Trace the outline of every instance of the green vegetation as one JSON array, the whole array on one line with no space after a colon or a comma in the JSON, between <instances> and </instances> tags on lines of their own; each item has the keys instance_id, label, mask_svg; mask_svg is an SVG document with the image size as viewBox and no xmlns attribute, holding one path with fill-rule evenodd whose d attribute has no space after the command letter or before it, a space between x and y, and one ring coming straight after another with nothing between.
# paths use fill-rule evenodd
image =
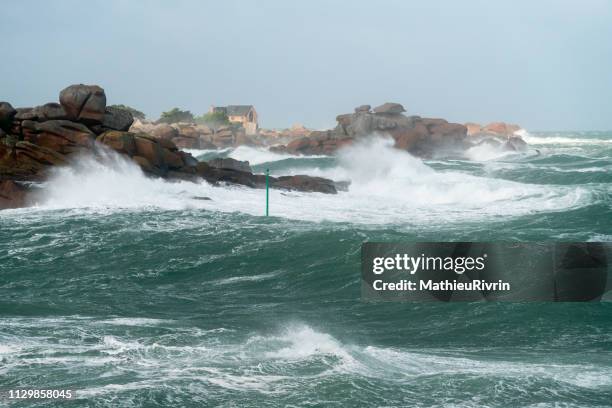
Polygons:
<instances>
[{"instance_id":1,"label":"green vegetation","mask_svg":"<svg viewBox=\"0 0 612 408\"><path fill-rule=\"evenodd\" d=\"M110 105L110 108L111 107L124 110L129 111L135 119L144 120L147 116L142 112L136 109L126 105L121 104L117 104L115 105Z\"/></svg>"},{"instance_id":2,"label":"green vegetation","mask_svg":"<svg viewBox=\"0 0 612 408\"><path fill-rule=\"evenodd\" d=\"M195 118L196 123L208 126L212 128L217 128L223 126L228 126L232 123L228 119L228 115L224 112L218 111L216 112L209 112Z\"/></svg>"},{"instance_id":3,"label":"green vegetation","mask_svg":"<svg viewBox=\"0 0 612 408\"><path fill-rule=\"evenodd\" d=\"M165 123L170 124L180 122L194 122L194 118L193 114L189 111L183 111L175 107L169 111L162 113L158 122L161 123Z\"/></svg>"}]
</instances>

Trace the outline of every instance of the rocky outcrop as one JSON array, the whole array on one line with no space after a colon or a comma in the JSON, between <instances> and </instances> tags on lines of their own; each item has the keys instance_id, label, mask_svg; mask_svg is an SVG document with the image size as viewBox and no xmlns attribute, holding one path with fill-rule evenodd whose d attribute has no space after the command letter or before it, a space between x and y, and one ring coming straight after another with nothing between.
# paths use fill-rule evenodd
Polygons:
<instances>
[{"instance_id":1,"label":"rocky outcrop","mask_svg":"<svg viewBox=\"0 0 612 408\"><path fill-rule=\"evenodd\" d=\"M481 132L482 128L481 124L470 122L466 123L463 125L466 126L468 136Z\"/></svg>"},{"instance_id":2,"label":"rocky outcrop","mask_svg":"<svg viewBox=\"0 0 612 408\"><path fill-rule=\"evenodd\" d=\"M253 172L248 161L241 161L231 158L216 158L208 161L207 163L214 168L247 172Z\"/></svg>"},{"instance_id":3,"label":"rocky outcrop","mask_svg":"<svg viewBox=\"0 0 612 408\"><path fill-rule=\"evenodd\" d=\"M355 113L369 113L371 109L371 105L364 104L366 105L361 105L357 107L354 109Z\"/></svg>"},{"instance_id":4,"label":"rocky outcrop","mask_svg":"<svg viewBox=\"0 0 612 408\"><path fill-rule=\"evenodd\" d=\"M110 149L132 160L149 176L183 180L198 181L203 179L213 184L230 183L259 188L265 186L266 176L252 173L249 163L227 158L213 160L208 163L200 162L188 153L178 150L182 146L196 148L207 146L217 147L211 142L217 137L231 139L231 145L250 142L245 135L231 131L226 134L222 132L215 133L205 126L190 124L160 125L147 126L148 133L138 129L130 112L114 107L106 107L106 97L103 89L94 85L72 85L60 92L60 103L49 103L32 108L14 108L7 102L0 102L0 209L20 207L27 203L28 186L33 182L44 181L53 167L69 164L74 154L84 154L102 156L105 149ZM280 178L269 177L272 188L333 193L337 192L333 181L310 176L288 176ZM145 127L142 122L137 122L139 126Z\"/></svg>"},{"instance_id":5,"label":"rocky outcrop","mask_svg":"<svg viewBox=\"0 0 612 408\"><path fill-rule=\"evenodd\" d=\"M147 120L135 118L131 126L128 130L134 132L145 132L151 134L154 128L156 128L156 124Z\"/></svg>"},{"instance_id":6,"label":"rocky outcrop","mask_svg":"<svg viewBox=\"0 0 612 408\"><path fill-rule=\"evenodd\" d=\"M519 125L513 124L509 124L501 122L496 122L488 124L483 128L484 132L499 134L508 136L512 136L515 132L521 129Z\"/></svg>"},{"instance_id":7,"label":"rocky outcrop","mask_svg":"<svg viewBox=\"0 0 612 408\"><path fill-rule=\"evenodd\" d=\"M515 135L516 132L522 129L519 125L514 124L510 124L503 122L493 122L483 126L477 123L466 123L465 125L468 130L468 136L476 136L489 135L510 137Z\"/></svg>"},{"instance_id":8,"label":"rocky outcrop","mask_svg":"<svg viewBox=\"0 0 612 408\"><path fill-rule=\"evenodd\" d=\"M504 144L503 147L506 150L519 151L524 151L526 150L528 145L527 144L520 136L510 136Z\"/></svg>"},{"instance_id":9,"label":"rocky outcrop","mask_svg":"<svg viewBox=\"0 0 612 408\"><path fill-rule=\"evenodd\" d=\"M139 165L145 173L170 179L178 179L196 181L201 178L215 185L222 183L237 184L255 188L265 188L265 176L260 174L253 174L248 162L227 158L214 159L207 162L199 162L190 154L179 150L172 141L156 138L144 133L137 133L111 131L103 134L98 137L97 141L118 152L127 155ZM336 184L331 180L317 177L303 176L289 176L278 179L270 177L270 187L275 188L310 192L337 193Z\"/></svg>"},{"instance_id":10,"label":"rocky outcrop","mask_svg":"<svg viewBox=\"0 0 612 408\"><path fill-rule=\"evenodd\" d=\"M144 172L154 176L165 177L171 177L171 172L176 171L181 171L189 174L193 174L193 169L190 169L198 162L192 156L184 152L179 151L175 144L169 140L156 138L146 133L137 133L121 131L107 131L99 136L96 140L100 145L104 145L132 159L141 167Z\"/></svg>"},{"instance_id":11,"label":"rocky outcrop","mask_svg":"<svg viewBox=\"0 0 612 408\"><path fill-rule=\"evenodd\" d=\"M96 140L100 143L105 145L119 153L126 155L131 157L135 155L136 151L136 147L134 135L133 133L120 131L108 131L98 136Z\"/></svg>"},{"instance_id":12,"label":"rocky outcrop","mask_svg":"<svg viewBox=\"0 0 612 408\"><path fill-rule=\"evenodd\" d=\"M132 113L127 110L114 107L106 107L104 113L101 125L94 125L90 128L98 135L106 131L110 130L125 131L129 130L134 120Z\"/></svg>"},{"instance_id":13,"label":"rocky outcrop","mask_svg":"<svg viewBox=\"0 0 612 408\"><path fill-rule=\"evenodd\" d=\"M23 207L27 205L27 200L28 188L25 186L15 181L11 180L0 180L0 209L4 209L17 208Z\"/></svg>"},{"instance_id":14,"label":"rocky outcrop","mask_svg":"<svg viewBox=\"0 0 612 408\"><path fill-rule=\"evenodd\" d=\"M350 144L353 142L353 138L345 135L344 137L338 136L332 131L314 131L307 137L303 137L295 140L284 146L271 146L270 151L281 153L285 153L303 155L330 155L342 147Z\"/></svg>"},{"instance_id":15,"label":"rocky outcrop","mask_svg":"<svg viewBox=\"0 0 612 408\"><path fill-rule=\"evenodd\" d=\"M179 133L177 129L167 124L159 124L161 125L154 126L147 132L144 127L138 125L134 126L129 130L134 131L143 131L149 133L158 139L165 140L171 140L179 136Z\"/></svg>"},{"instance_id":16,"label":"rocky outcrop","mask_svg":"<svg viewBox=\"0 0 612 408\"><path fill-rule=\"evenodd\" d=\"M485 144L508 151L515 151L519 152L527 150L527 143L516 133L522 129L519 125L500 122L494 122L485 126L475 123L465 123L468 130L469 141L474 144L479 145Z\"/></svg>"},{"instance_id":17,"label":"rocky outcrop","mask_svg":"<svg viewBox=\"0 0 612 408\"><path fill-rule=\"evenodd\" d=\"M269 176L268 180L270 188L291 191L316 192L330 194L335 194L340 190L346 189L344 185L325 178L315 177L304 175L289 176L275 177ZM264 188L266 184L266 176L261 174L254 174L233 169L226 169L214 167L206 162L200 162L197 166L196 174L203 178L210 183L215 184L226 183L242 185L253 188Z\"/></svg>"},{"instance_id":18,"label":"rocky outcrop","mask_svg":"<svg viewBox=\"0 0 612 408\"><path fill-rule=\"evenodd\" d=\"M47 148L25 141L18 141L10 146L5 143L0 143L0 179L8 179L22 181L40 181L44 180L47 171L50 167L65 164L66 160L65 156Z\"/></svg>"},{"instance_id":19,"label":"rocky outcrop","mask_svg":"<svg viewBox=\"0 0 612 408\"><path fill-rule=\"evenodd\" d=\"M386 103L384 104L379 106L373 109L374 113L389 114L400 114L406 111L402 105L398 103Z\"/></svg>"},{"instance_id":20,"label":"rocky outcrop","mask_svg":"<svg viewBox=\"0 0 612 408\"><path fill-rule=\"evenodd\" d=\"M258 143L252 138L246 135L243 129L227 126L223 126L214 130L204 125L200 125L192 123L176 123L170 124L135 121L131 126L130 131L137 132L146 132L157 138L169 140L173 141L177 147L185 149L216 149L246 145L257 145Z\"/></svg>"},{"instance_id":21,"label":"rocky outcrop","mask_svg":"<svg viewBox=\"0 0 612 408\"><path fill-rule=\"evenodd\" d=\"M467 149L479 143L483 140L468 138L468 127L457 123L450 123L444 119L426 118L404 115L405 109L401 104L388 102L373 109L368 105L362 105L355 108L353 114L344 114L336 116L337 126L333 130L312 132L308 137L303 137L292 141L286 145L271 147L272 151L304 155L333 154L337 149L373 135L388 135L394 139L396 148L404 150L421 157L430 157L438 155L449 155L460 154ZM524 143L521 138L516 139L512 134L518 127L508 125L502 128L499 124L491 124L484 128L487 132L498 131L506 137L501 141L502 147L512 150L519 150L524 148ZM497 139L498 134L483 134L485 139ZM475 124L469 124L471 130L475 130ZM478 124L478 131L482 129Z\"/></svg>"},{"instance_id":22,"label":"rocky outcrop","mask_svg":"<svg viewBox=\"0 0 612 408\"><path fill-rule=\"evenodd\" d=\"M370 105L362 105L354 109L355 113L338 115L336 119L338 123L335 129L321 132L312 132L309 137L300 138L284 146L274 147L273 151L307 155L322 154L333 154L337 149L350 144L358 140L378 134L391 136L395 141L396 147L420 156L431 156L442 150L453 150L462 148L466 137L467 131L463 125L451 123L441 119L422 118L418 116L406 116L402 114L405 110L401 104L395 103L386 103L371 110Z\"/></svg>"},{"instance_id":23,"label":"rocky outcrop","mask_svg":"<svg viewBox=\"0 0 612 408\"><path fill-rule=\"evenodd\" d=\"M106 96L104 90L100 87L96 85L86 85L80 84L78 85L71 85L60 92L59 100L66 113L68 119L88 124L98 124L103 121L106 105Z\"/></svg>"},{"instance_id":24,"label":"rocky outcrop","mask_svg":"<svg viewBox=\"0 0 612 408\"><path fill-rule=\"evenodd\" d=\"M129 130L133 132L145 132L159 138L172 140L179 148L188 149L205 149L209 150L231 148L242 146L270 146L280 144L285 144L302 137L309 136L312 131L300 124L295 124L290 128L280 130L272 129L259 129L256 135L247 135L244 129L234 126L220 126L214 129L204 125L192 123L175 123L171 124L155 123L139 120L135 120Z\"/></svg>"},{"instance_id":25,"label":"rocky outcrop","mask_svg":"<svg viewBox=\"0 0 612 408\"><path fill-rule=\"evenodd\" d=\"M25 140L34 144L62 154L68 154L83 150L83 149L92 149L95 138L95 134L83 124L65 120L50 120L42 122L37 122L30 120L22 121L22 132Z\"/></svg>"},{"instance_id":26,"label":"rocky outcrop","mask_svg":"<svg viewBox=\"0 0 612 408\"><path fill-rule=\"evenodd\" d=\"M310 136L313 132L313 130L307 128L303 125L298 123L289 128L285 129L267 129L261 128L256 136L253 137L255 144L263 146L273 146L287 144L298 139Z\"/></svg>"},{"instance_id":27,"label":"rocky outcrop","mask_svg":"<svg viewBox=\"0 0 612 408\"><path fill-rule=\"evenodd\" d=\"M0 102L0 128L6 131L10 130L13 119L17 112L10 103L6 102Z\"/></svg>"},{"instance_id":28,"label":"rocky outcrop","mask_svg":"<svg viewBox=\"0 0 612 408\"><path fill-rule=\"evenodd\" d=\"M319 192L331 194L335 194L338 191L336 183L331 180L323 178L300 175L296 175L294 176L284 176L277 178L273 178L271 182L271 187L288 190L293 190L309 192Z\"/></svg>"}]
</instances>

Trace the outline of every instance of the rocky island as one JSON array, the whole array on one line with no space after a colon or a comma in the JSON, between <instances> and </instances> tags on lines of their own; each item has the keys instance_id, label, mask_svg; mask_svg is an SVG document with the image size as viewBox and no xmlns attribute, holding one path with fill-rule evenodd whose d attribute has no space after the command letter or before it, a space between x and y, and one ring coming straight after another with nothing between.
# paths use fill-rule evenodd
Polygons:
<instances>
[{"instance_id":1,"label":"rocky island","mask_svg":"<svg viewBox=\"0 0 612 408\"><path fill-rule=\"evenodd\" d=\"M374 134L389 135L394 139L396 148L405 150L416 156L423 157L432 157L436 155L460 154L469 148L482 144L489 144L506 150L519 151L526 149L526 144L521 137L515 134L521 127L498 122L482 127L477 124L466 124L450 123L443 119L404 115L405 108L400 103L386 103L372 109L370 105L362 105L356 108L353 113L336 116L337 125L334 129L323 131L313 131L309 136L298 138L286 145L271 147L272 151L306 155L333 154L337 149Z\"/></svg>"}]
</instances>

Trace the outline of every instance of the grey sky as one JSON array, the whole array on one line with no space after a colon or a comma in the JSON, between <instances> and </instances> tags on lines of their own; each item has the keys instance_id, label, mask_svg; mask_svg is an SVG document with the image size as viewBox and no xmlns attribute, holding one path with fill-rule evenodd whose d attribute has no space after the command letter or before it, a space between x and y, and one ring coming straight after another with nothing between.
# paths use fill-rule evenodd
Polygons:
<instances>
[{"instance_id":1,"label":"grey sky","mask_svg":"<svg viewBox=\"0 0 612 408\"><path fill-rule=\"evenodd\" d=\"M612 129L612 0L476 1L254 1L27 1L3 1L0 14L0 36L3 45L0 60L0 100L7 100L15 106L29 106L56 100L60 89L72 83L97 83L105 88L109 103L125 103L143 111L154 119L163 111L177 105L200 115L211 104L255 104L264 127L286 127L297 121L314 128L333 127L336 114L352 111L354 106L395 101L403 103L410 114L445 118L454 122L502 120L519 123L530 129Z\"/></svg>"}]
</instances>

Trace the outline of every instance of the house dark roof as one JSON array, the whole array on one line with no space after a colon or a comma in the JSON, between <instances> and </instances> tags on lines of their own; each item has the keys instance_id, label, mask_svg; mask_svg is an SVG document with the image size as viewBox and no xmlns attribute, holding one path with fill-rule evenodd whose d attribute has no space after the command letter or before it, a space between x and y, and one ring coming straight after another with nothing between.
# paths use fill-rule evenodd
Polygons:
<instances>
[{"instance_id":1,"label":"house dark roof","mask_svg":"<svg viewBox=\"0 0 612 408\"><path fill-rule=\"evenodd\" d=\"M248 112L254 107L251 105L229 105L225 107L215 107L214 110L216 111L220 111L224 112L229 116L244 116L248 114Z\"/></svg>"}]
</instances>

